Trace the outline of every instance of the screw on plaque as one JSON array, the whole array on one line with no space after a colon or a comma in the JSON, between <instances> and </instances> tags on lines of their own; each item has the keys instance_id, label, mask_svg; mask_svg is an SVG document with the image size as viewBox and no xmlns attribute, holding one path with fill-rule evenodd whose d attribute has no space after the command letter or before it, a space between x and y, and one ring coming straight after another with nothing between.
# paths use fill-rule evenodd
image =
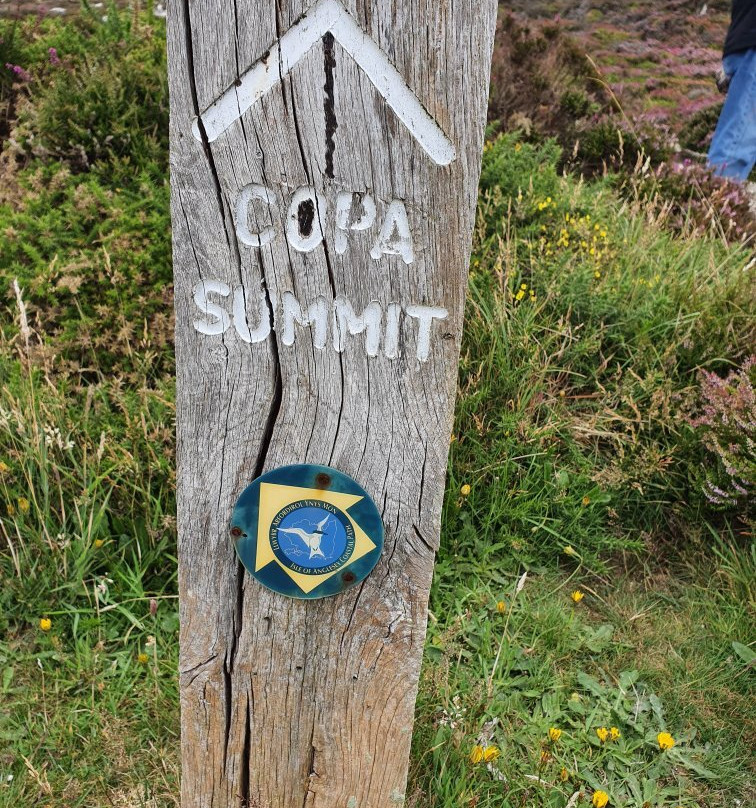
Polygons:
<instances>
[{"instance_id":1,"label":"screw on plaque","mask_svg":"<svg viewBox=\"0 0 756 808\"><path fill-rule=\"evenodd\" d=\"M324 489L329 487L331 483L331 477L326 473L318 473L315 479L316 486L320 489Z\"/></svg>"},{"instance_id":2,"label":"screw on plaque","mask_svg":"<svg viewBox=\"0 0 756 808\"><path fill-rule=\"evenodd\" d=\"M354 582L356 577L354 573L348 570L342 574L342 579L345 584L350 584Z\"/></svg>"},{"instance_id":3,"label":"screw on plaque","mask_svg":"<svg viewBox=\"0 0 756 808\"><path fill-rule=\"evenodd\" d=\"M236 526L235 526L233 527L232 527L230 532L232 537L236 539L241 537L245 535L240 527Z\"/></svg>"}]
</instances>

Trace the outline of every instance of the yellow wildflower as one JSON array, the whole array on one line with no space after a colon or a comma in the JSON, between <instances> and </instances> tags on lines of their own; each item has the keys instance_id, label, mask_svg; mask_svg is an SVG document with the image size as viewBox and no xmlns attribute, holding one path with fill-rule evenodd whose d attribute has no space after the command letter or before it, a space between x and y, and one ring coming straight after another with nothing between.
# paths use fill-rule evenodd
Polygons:
<instances>
[{"instance_id":1,"label":"yellow wildflower","mask_svg":"<svg viewBox=\"0 0 756 808\"><path fill-rule=\"evenodd\" d=\"M588 496L584 496L581 501L581 503L583 507L587 507L591 502L590 498Z\"/></svg>"},{"instance_id":2,"label":"yellow wildflower","mask_svg":"<svg viewBox=\"0 0 756 808\"><path fill-rule=\"evenodd\" d=\"M600 727L596 729L596 733L600 741L603 743L606 741L609 736L609 730L605 727Z\"/></svg>"},{"instance_id":3,"label":"yellow wildflower","mask_svg":"<svg viewBox=\"0 0 756 808\"><path fill-rule=\"evenodd\" d=\"M44 617L39 620L39 628L45 632L50 631L52 624L51 618Z\"/></svg>"},{"instance_id":4,"label":"yellow wildflower","mask_svg":"<svg viewBox=\"0 0 756 808\"><path fill-rule=\"evenodd\" d=\"M15 505L12 503L8 502L6 505L7 514L11 517L15 516L16 510Z\"/></svg>"},{"instance_id":5,"label":"yellow wildflower","mask_svg":"<svg viewBox=\"0 0 756 808\"><path fill-rule=\"evenodd\" d=\"M96 539L94 542L94 547L98 549L102 547L105 543L103 539Z\"/></svg>"},{"instance_id":6,"label":"yellow wildflower","mask_svg":"<svg viewBox=\"0 0 756 808\"><path fill-rule=\"evenodd\" d=\"M662 732L657 735L657 741L659 746L661 750L666 750L670 749L675 745L675 741L671 734L667 732Z\"/></svg>"},{"instance_id":7,"label":"yellow wildflower","mask_svg":"<svg viewBox=\"0 0 756 808\"><path fill-rule=\"evenodd\" d=\"M4 474L8 472L10 468L5 462L1 461L0 462L0 474Z\"/></svg>"},{"instance_id":8,"label":"yellow wildflower","mask_svg":"<svg viewBox=\"0 0 756 808\"><path fill-rule=\"evenodd\" d=\"M521 301L524 297L525 296L525 292L523 290L519 290L515 296L516 301Z\"/></svg>"},{"instance_id":9,"label":"yellow wildflower","mask_svg":"<svg viewBox=\"0 0 756 808\"><path fill-rule=\"evenodd\" d=\"M520 152L522 148L522 144L518 142L519 143L516 143L514 148L515 152Z\"/></svg>"},{"instance_id":10,"label":"yellow wildflower","mask_svg":"<svg viewBox=\"0 0 756 808\"><path fill-rule=\"evenodd\" d=\"M605 808L609 801L609 796L606 792L599 790L594 792L592 799L592 805L596 808Z\"/></svg>"},{"instance_id":11,"label":"yellow wildflower","mask_svg":"<svg viewBox=\"0 0 756 808\"><path fill-rule=\"evenodd\" d=\"M562 782L566 782L569 778L569 773L566 767L562 767L559 777Z\"/></svg>"},{"instance_id":12,"label":"yellow wildflower","mask_svg":"<svg viewBox=\"0 0 756 808\"><path fill-rule=\"evenodd\" d=\"M500 755L500 751L498 747L493 745L491 746L486 746L483 752L483 761L487 763L491 762L497 759Z\"/></svg>"},{"instance_id":13,"label":"yellow wildflower","mask_svg":"<svg viewBox=\"0 0 756 808\"><path fill-rule=\"evenodd\" d=\"M465 484L461 487L460 492L463 497L468 497L471 492L471 487L469 484Z\"/></svg>"},{"instance_id":14,"label":"yellow wildflower","mask_svg":"<svg viewBox=\"0 0 756 808\"><path fill-rule=\"evenodd\" d=\"M576 552L572 547L568 545L563 548L563 552L567 555L570 556L575 556Z\"/></svg>"},{"instance_id":15,"label":"yellow wildflower","mask_svg":"<svg viewBox=\"0 0 756 808\"><path fill-rule=\"evenodd\" d=\"M147 664L147 663L149 659L148 655L144 652L140 652L137 657L138 662L141 664Z\"/></svg>"},{"instance_id":16,"label":"yellow wildflower","mask_svg":"<svg viewBox=\"0 0 756 808\"><path fill-rule=\"evenodd\" d=\"M611 740L615 741L619 739L621 737L621 733L618 728L613 726L614 727L611 727L609 731Z\"/></svg>"},{"instance_id":17,"label":"yellow wildflower","mask_svg":"<svg viewBox=\"0 0 756 808\"><path fill-rule=\"evenodd\" d=\"M553 743L557 743L559 741L562 734L562 730L554 727L551 727L548 732L549 738Z\"/></svg>"},{"instance_id":18,"label":"yellow wildflower","mask_svg":"<svg viewBox=\"0 0 756 808\"><path fill-rule=\"evenodd\" d=\"M583 592L579 590L576 590L571 593L571 596L570 596L574 603L580 603L585 596Z\"/></svg>"},{"instance_id":19,"label":"yellow wildflower","mask_svg":"<svg viewBox=\"0 0 756 808\"><path fill-rule=\"evenodd\" d=\"M28 513L30 509L30 503L28 499L24 497L20 497L17 502L19 511L24 514Z\"/></svg>"},{"instance_id":20,"label":"yellow wildflower","mask_svg":"<svg viewBox=\"0 0 756 808\"><path fill-rule=\"evenodd\" d=\"M483 760L484 752L483 747L479 745L475 745L472 749L470 756L470 760L473 765L477 765L479 763Z\"/></svg>"},{"instance_id":21,"label":"yellow wildflower","mask_svg":"<svg viewBox=\"0 0 756 808\"><path fill-rule=\"evenodd\" d=\"M496 607L498 612L501 613L505 613L506 611L506 603L503 601L498 601Z\"/></svg>"}]
</instances>

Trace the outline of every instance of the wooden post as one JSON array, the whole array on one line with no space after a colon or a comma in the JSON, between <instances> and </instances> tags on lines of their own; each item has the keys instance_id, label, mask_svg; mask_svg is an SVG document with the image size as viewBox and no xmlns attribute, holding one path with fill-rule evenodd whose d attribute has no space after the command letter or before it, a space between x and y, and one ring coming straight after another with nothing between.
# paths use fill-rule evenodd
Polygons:
<instances>
[{"instance_id":1,"label":"wooden post","mask_svg":"<svg viewBox=\"0 0 756 808\"><path fill-rule=\"evenodd\" d=\"M409 750L450 437L497 2L488 0L178 0L169 4L168 46L171 106L171 172L176 322L183 808L388 808L404 801ZM303 463L330 466L354 478L376 502L385 528L385 548L376 569L360 585L334 597L305 601L287 598L260 585L239 563L228 530L235 501L251 480L276 467Z\"/></svg>"}]
</instances>

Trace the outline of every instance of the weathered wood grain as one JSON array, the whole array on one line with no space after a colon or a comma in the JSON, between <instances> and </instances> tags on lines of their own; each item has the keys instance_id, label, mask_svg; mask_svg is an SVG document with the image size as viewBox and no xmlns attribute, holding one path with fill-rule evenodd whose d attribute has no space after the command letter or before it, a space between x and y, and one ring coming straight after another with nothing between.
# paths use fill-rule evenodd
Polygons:
<instances>
[{"instance_id":1,"label":"weathered wood grain","mask_svg":"<svg viewBox=\"0 0 756 808\"><path fill-rule=\"evenodd\" d=\"M345 9L382 50L457 150L448 166L433 161L336 38L325 35L284 78L211 143L202 125L198 142L191 125L316 4L311 0L178 0L169 4L168 48L171 102L171 174L176 313L183 808L375 808L402 804L450 436L496 7L496 0L344 0ZM240 568L229 533L229 517L238 495L255 476L276 466L303 462L330 465L354 477L376 500L384 521L387 542L380 564L362 585L342 595L318 601L292 601L263 588ZM402 308L397 359L384 338L377 356L367 356L366 334L346 335L343 353L333 349L334 323L329 320L326 347L318 348L315 329L295 324L293 345L281 338L281 306L287 292L305 307L322 295L328 308L341 296L359 313L374 301L381 305L385 323ZM286 201L298 187L311 186L322 195L315 210L325 241L310 252L298 252L282 234L287 205L250 204L246 227L252 233L274 225L277 237L260 248L243 243L234 222L239 190L251 184L266 186ZM226 283L230 296L207 295L231 314L232 289L243 290L248 330L272 321L276 329L262 342L244 341L235 323L222 334L198 333L220 322L194 302L198 283ZM347 232L347 251L336 249L335 199L344 190L371 194L378 216L371 229ZM413 262L395 254L371 258L381 222L394 199L405 205L412 235ZM427 361L418 361L419 322L405 311L411 305L446 308L447 319L432 321ZM366 212L356 199L351 223Z\"/></svg>"}]
</instances>

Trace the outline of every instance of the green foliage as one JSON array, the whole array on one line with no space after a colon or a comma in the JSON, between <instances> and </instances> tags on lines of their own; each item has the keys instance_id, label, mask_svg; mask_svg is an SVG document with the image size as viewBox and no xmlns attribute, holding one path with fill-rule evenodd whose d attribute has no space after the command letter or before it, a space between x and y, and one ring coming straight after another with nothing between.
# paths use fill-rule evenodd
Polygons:
<instances>
[{"instance_id":1,"label":"green foliage","mask_svg":"<svg viewBox=\"0 0 756 808\"><path fill-rule=\"evenodd\" d=\"M6 279L17 278L23 289L34 329L51 337L49 344L66 360L68 372L105 373L116 371L139 376L145 366L161 376L172 370L172 280L167 177L155 180L149 170L137 170L123 186L96 174L72 175L65 167L35 164L20 173L14 195L3 202L0 193L0 228L4 233L4 247L0 255L0 276ZM8 279L0 293L9 305L14 305Z\"/></svg>"},{"instance_id":2,"label":"green foliage","mask_svg":"<svg viewBox=\"0 0 756 808\"><path fill-rule=\"evenodd\" d=\"M443 569L436 575L448 584L434 589L426 659L418 706L413 774L430 808L475 804L495 807L589 805L594 791L608 792L611 804L629 808L721 805L729 788L747 786L748 774L737 767L737 757L750 743L742 734L744 712L754 689L735 647L748 657L751 649L735 639L749 621L736 578L726 565L731 553L721 543L722 558L704 571L700 556L696 560L695 585L648 580L640 585L625 577L610 584L593 578L596 585L576 604L568 593L579 586L580 566L567 578L542 573L522 578L492 575L486 559L465 567L461 577ZM729 707L715 716L706 707L717 688ZM720 584L717 603L704 595L713 573ZM669 732L675 741L672 749L660 749L659 733ZM695 679L701 698L692 697L682 682ZM490 762L477 761L476 747L489 750Z\"/></svg>"},{"instance_id":3,"label":"green foliage","mask_svg":"<svg viewBox=\"0 0 756 808\"><path fill-rule=\"evenodd\" d=\"M168 106L163 23L145 16L119 11L113 5L103 23L93 9L66 26L40 25L29 19L13 30L12 42L22 37L32 41L18 57L32 78L19 89L13 138L26 153L64 161L76 172L93 167L96 173L105 172L109 180L120 183L130 179L136 165L155 179L164 177L167 171ZM51 64L49 48L54 48L59 63Z\"/></svg>"},{"instance_id":4,"label":"green foliage","mask_svg":"<svg viewBox=\"0 0 756 808\"><path fill-rule=\"evenodd\" d=\"M697 473L707 451L689 421L695 413L699 369L725 374L754 343L747 251L710 235L723 232L718 222L702 237L675 223L645 195L628 193L612 175L587 182L561 173L564 155L557 143L511 133L487 141L460 371L460 392L414 744L411 803L422 808L586 806L599 788L618 806L716 806L749 797L745 760L752 731L755 550L743 550L737 513L720 514L699 494ZM177 611L170 245L162 25L147 14L109 10L106 24L93 11L77 20L0 22L4 58L29 72L30 80L0 80L0 103L18 146L5 141L0 189L0 302L5 312L0 335L0 805L176 805L178 774ZM586 113L579 86L558 92L570 117ZM619 558L664 560L671 545L676 562L619 571ZM543 42L558 42L560 66L576 59L555 29L546 29ZM498 746L500 756L473 765L474 746ZM656 735L671 731L677 745L662 753ZM595 729L614 725L621 737L601 742Z\"/></svg>"},{"instance_id":5,"label":"green foliage","mask_svg":"<svg viewBox=\"0 0 756 808\"><path fill-rule=\"evenodd\" d=\"M585 92L578 90L568 90L562 96L560 102L561 108L573 118L582 118L599 112L600 108Z\"/></svg>"},{"instance_id":6,"label":"green foliage","mask_svg":"<svg viewBox=\"0 0 756 808\"><path fill-rule=\"evenodd\" d=\"M702 447L684 420L694 402L698 368L720 368L754 341L754 324L747 312L754 293L744 269L750 254L712 240L675 238L617 201L606 183L585 184L557 175L558 151L552 143L542 149L523 143L514 134L497 137L485 150L477 245L471 271L467 321L460 370L460 397L451 456L450 490L445 509L446 541L454 554L534 562L553 558L567 544L595 563L601 554L655 540L680 519L694 523L708 517L693 474L702 458ZM473 488L468 498L458 494L465 483Z\"/></svg>"}]
</instances>

